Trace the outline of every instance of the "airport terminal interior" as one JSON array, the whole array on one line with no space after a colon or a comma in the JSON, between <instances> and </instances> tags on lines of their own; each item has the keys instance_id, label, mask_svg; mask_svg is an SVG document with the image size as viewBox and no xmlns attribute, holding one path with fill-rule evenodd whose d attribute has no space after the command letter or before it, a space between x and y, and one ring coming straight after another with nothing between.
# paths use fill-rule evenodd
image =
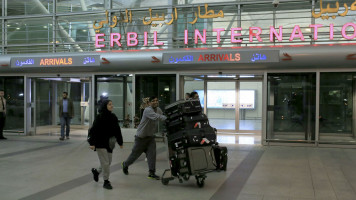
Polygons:
<instances>
[{"instance_id":1,"label":"airport terminal interior","mask_svg":"<svg viewBox=\"0 0 356 200\"><path fill-rule=\"evenodd\" d=\"M142 199L277 200L356 200L356 1L349 0L0 0L0 90L4 91L6 107L5 139L0 139L0 200L89 199ZM145 99L157 95L160 108L165 112L165 107L182 99L190 92L198 93L203 115L207 116L210 125L216 129L217 142L228 149L228 168L207 173L203 188L198 186L194 176L182 182L176 178L164 186L160 180L148 180L147 160L143 154L130 168L128 177L123 174L121 164L130 154L134 144L135 135L147 103ZM98 113L100 102L105 99L113 100L113 112L118 118L124 141L124 148L114 148L110 179L114 190L104 190L102 175L96 183L90 169L99 166L98 155L90 149L87 140L88 131ZM165 122L159 122L155 137L157 144L157 175L162 176L164 170L170 168L167 133ZM67 92L74 109L69 140L60 140L59 102L63 92Z\"/></svg>"}]
</instances>

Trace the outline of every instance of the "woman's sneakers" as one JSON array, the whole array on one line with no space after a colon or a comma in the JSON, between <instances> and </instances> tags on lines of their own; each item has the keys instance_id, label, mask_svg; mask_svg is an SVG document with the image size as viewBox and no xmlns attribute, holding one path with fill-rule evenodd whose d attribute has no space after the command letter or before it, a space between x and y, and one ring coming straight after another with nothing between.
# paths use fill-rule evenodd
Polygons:
<instances>
[{"instance_id":1,"label":"woman's sneakers","mask_svg":"<svg viewBox=\"0 0 356 200\"><path fill-rule=\"evenodd\" d=\"M96 170L98 169L92 168L91 171L93 175L93 178L95 182L98 182L99 178L99 172Z\"/></svg>"},{"instance_id":2,"label":"woman's sneakers","mask_svg":"<svg viewBox=\"0 0 356 200\"><path fill-rule=\"evenodd\" d=\"M109 190L113 189L113 188L109 180L104 180L104 185L102 186L106 189L110 189Z\"/></svg>"}]
</instances>

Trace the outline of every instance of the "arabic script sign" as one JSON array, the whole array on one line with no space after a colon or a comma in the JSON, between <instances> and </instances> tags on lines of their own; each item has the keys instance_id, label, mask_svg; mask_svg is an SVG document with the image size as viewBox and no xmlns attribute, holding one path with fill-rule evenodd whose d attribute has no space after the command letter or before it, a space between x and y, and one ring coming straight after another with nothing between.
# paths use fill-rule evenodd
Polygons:
<instances>
[{"instance_id":1,"label":"arabic script sign","mask_svg":"<svg viewBox=\"0 0 356 200\"><path fill-rule=\"evenodd\" d=\"M167 20L164 13L160 13L160 17L158 13L156 13L155 16L152 16L152 10L150 7L148 11L149 11L148 16L144 16L142 21L144 25L150 25L154 27L155 27L159 24L162 28L163 25L171 25L173 22L178 20L178 15L177 8L172 9L172 13L169 15L171 15ZM106 19L99 22L95 20L93 24L93 28L95 29L95 32L99 33L101 28L105 25L103 24L108 24L108 26L112 28L116 27L118 23L132 23L132 11L127 11L129 10L125 9L125 17L121 12L119 17L115 16L109 17L109 12L105 10ZM198 12L194 12L194 20L187 23L194 24L197 22L198 18L204 19L211 18L218 18L218 17L222 18L224 17L224 13L221 9L216 15L214 10L208 10L208 4L205 4L205 13L201 15L201 11L200 6L196 7L198 8Z\"/></svg>"},{"instance_id":2,"label":"arabic script sign","mask_svg":"<svg viewBox=\"0 0 356 200\"><path fill-rule=\"evenodd\" d=\"M100 66L100 55L85 55L81 56L63 56L59 57L55 56L51 57L15 57L11 58L11 67L15 68L34 67L54 67L75 66Z\"/></svg>"},{"instance_id":3,"label":"arabic script sign","mask_svg":"<svg viewBox=\"0 0 356 200\"><path fill-rule=\"evenodd\" d=\"M254 51L232 51L210 52L204 52L198 53L200 52L186 53L163 53L163 64L197 64L220 63L264 63L279 62L280 60L279 54L279 50L258 50Z\"/></svg>"},{"instance_id":4,"label":"arabic script sign","mask_svg":"<svg viewBox=\"0 0 356 200\"><path fill-rule=\"evenodd\" d=\"M340 13L340 6L338 0L335 4L335 6L330 7L330 3L327 4L326 8L323 7L323 3L322 0L320 0L320 11L319 13L315 13L315 9L313 9L312 14L313 17L316 18L320 18L320 16L323 20L325 19L329 19L329 17L330 17L335 20L336 16L346 16L349 10L356 11L356 1L351 4L350 7L350 9L346 3L343 4L343 8L342 8ZM326 13L327 13L327 15L322 15ZM328 14L330 14L330 16L329 16Z\"/></svg>"}]
</instances>

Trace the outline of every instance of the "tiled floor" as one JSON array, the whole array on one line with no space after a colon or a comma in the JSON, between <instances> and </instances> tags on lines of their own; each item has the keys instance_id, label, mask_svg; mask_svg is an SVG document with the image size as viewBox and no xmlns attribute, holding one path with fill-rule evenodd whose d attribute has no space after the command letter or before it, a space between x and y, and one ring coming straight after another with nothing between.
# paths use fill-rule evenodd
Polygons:
<instances>
[{"instance_id":1,"label":"tiled floor","mask_svg":"<svg viewBox=\"0 0 356 200\"><path fill-rule=\"evenodd\" d=\"M234 144L228 142L232 139L220 138L220 144L228 147L229 161L227 171L208 173L204 188L197 187L194 177L181 183L176 179L172 181L166 186L159 181L147 179L147 165L143 156L130 167L130 175L126 176L121 171L120 162L126 158L131 151L132 143L124 143L124 149L115 148L110 179L114 188L110 191L102 188L103 181L101 176L98 183L93 181L90 169L99 165L97 155L89 149L84 137L73 137L69 140L59 141L57 136L13 136L9 135L7 140L0 140L0 200L29 199L37 200L46 199L56 200L73 199L83 199L87 200L96 199L116 199L134 200L145 199L154 200L195 199L230 200L356 200L356 149L320 148L308 147L264 146L253 144ZM157 146L157 174L161 174L168 166L166 145L160 142Z\"/></svg>"}]
</instances>

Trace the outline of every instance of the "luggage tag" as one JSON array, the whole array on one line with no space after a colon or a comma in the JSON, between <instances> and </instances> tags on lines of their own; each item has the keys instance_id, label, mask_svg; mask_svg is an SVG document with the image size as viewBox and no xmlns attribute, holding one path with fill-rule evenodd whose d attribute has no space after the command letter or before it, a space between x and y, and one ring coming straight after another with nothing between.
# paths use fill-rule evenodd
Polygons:
<instances>
[{"instance_id":1,"label":"luggage tag","mask_svg":"<svg viewBox=\"0 0 356 200\"><path fill-rule=\"evenodd\" d=\"M202 145L205 143L209 144L210 142L207 138L203 138L201 142L199 143Z\"/></svg>"},{"instance_id":2,"label":"luggage tag","mask_svg":"<svg viewBox=\"0 0 356 200\"><path fill-rule=\"evenodd\" d=\"M196 124L195 122L194 128L198 128L196 127L201 128L201 124L202 123L198 122Z\"/></svg>"}]
</instances>

